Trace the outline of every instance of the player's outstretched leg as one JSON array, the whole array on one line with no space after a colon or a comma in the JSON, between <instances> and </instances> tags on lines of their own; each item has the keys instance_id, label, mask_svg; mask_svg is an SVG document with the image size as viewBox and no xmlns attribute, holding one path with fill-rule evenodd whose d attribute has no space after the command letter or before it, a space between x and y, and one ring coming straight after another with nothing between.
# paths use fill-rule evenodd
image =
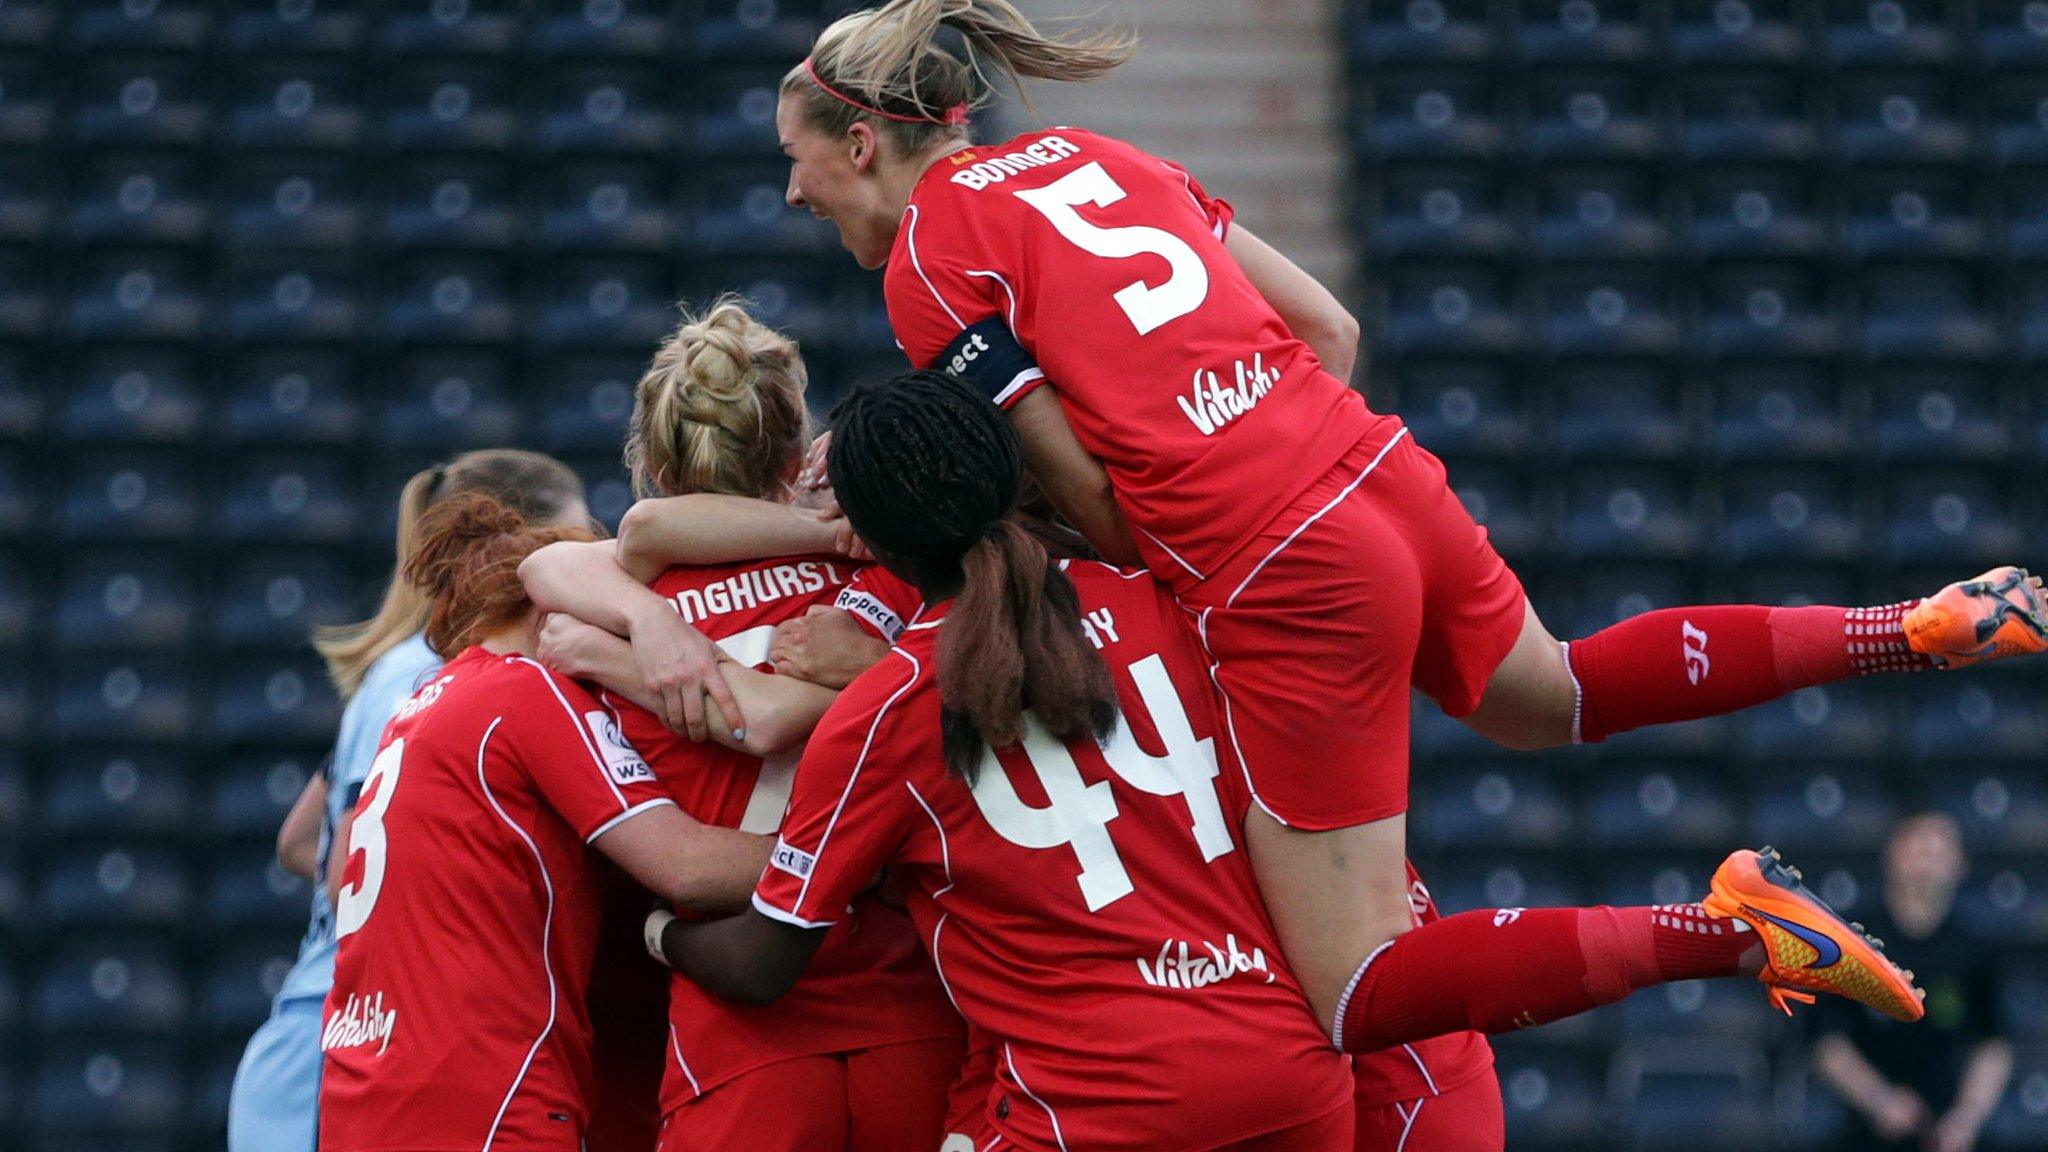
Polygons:
<instances>
[{"instance_id":1,"label":"player's outstretched leg","mask_svg":"<svg viewBox=\"0 0 2048 1152\"><path fill-rule=\"evenodd\" d=\"M1949 669L2048 650L2048 609L2040 579L2009 565L1950 586L1925 599L1867 608L1724 605L1664 609L1639 615L1577 640L1558 645L1531 613L1521 638L1487 683L1476 710L1465 722L1509 747L1527 748L1596 741L1639 728L1730 713L1812 686L1880 672Z\"/></svg>"},{"instance_id":2,"label":"player's outstretched leg","mask_svg":"<svg viewBox=\"0 0 2048 1152\"><path fill-rule=\"evenodd\" d=\"M1379 948L1360 966L1338 1007L1332 1039L1343 1051L1364 1052L1465 1029L1495 1033L1536 1026L1614 1002L1641 988L1679 980L1750 975L1767 983L1777 1004L1823 992L1843 996L1902 1019L1917 1019L1923 1009L1909 976L1890 963L1875 943L1806 889L1774 853L1741 850L1723 862L1707 904L1541 909L1505 908L1466 912L1411 930Z\"/></svg>"}]
</instances>

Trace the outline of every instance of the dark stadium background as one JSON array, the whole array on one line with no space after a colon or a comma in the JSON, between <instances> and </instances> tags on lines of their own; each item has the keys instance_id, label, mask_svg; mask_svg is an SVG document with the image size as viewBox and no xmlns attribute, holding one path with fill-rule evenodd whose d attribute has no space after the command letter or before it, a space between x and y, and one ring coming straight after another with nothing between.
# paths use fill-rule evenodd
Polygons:
<instances>
[{"instance_id":1,"label":"dark stadium background","mask_svg":"<svg viewBox=\"0 0 2048 1152\"><path fill-rule=\"evenodd\" d=\"M272 861L276 825L331 741L339 707L304 639L311 625L364 615L388 566L395 490L409 471L463 448L517 443L562 455L590 478L596 511L613 523L628 498L616 453L637 370L679 299L735 288L804 344L821 409L848 380L896 364L875 277L854 267L828 228L785 208L771 121L774 84L836 5L772 0L260 0L0 0L0 1149L217 1149L230 1074L304 927L306 891ZM1648 607L1705 601L1881 603L2041 550L2048 506L2048 4L2007 2L1385 0L1327 7L1343 67L1344 221L1358 250L1373 402L1404 414L1528 583L1555 632L1576 636ZM1502 755L1428 707L1417 711L1413 843L1443 907L1688 899L1729 846L1770 841L1797 852L1825 895L1852 910L1873 898L1877 849L1892 820L1924 805L1956 814L1976 856L1961 915L2005 951L2004 1011L2021 1063L1985 1148L2048 1147L2048 678L2023 668L1817 688L1754 714L1544 757ZM1801 1026L1772 1015L1755 987L1680 985L1499 1045L1513 1148L1803 1148L1837 1122L1836 1107L1805 1073Z\"/></svg>"}]
</instances>

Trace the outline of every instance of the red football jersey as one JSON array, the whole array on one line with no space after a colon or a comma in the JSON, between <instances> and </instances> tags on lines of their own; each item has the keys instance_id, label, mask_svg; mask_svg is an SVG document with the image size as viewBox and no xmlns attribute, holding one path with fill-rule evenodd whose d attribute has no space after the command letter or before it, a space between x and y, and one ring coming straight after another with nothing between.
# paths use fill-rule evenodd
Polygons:
<instances>
[{"instance_id":1,"label":"red football jersey","mask_svg":"<svg viewBox=\"0 0 2048 1152\"><path fill-rule=\"evenodd\" d=\"M643 759L621 738L615 717L585 690L529 659L470 648L455 657L396 713L362 789L336 911L339 951L321 1039L325 1060L320 1112L320 1146L329 1152L426 1151L485 1148L573 1152L583 1140L590 1073L590 1035L584 997L596 942L598 874L587 844L635 814L669 803Z\"/></svg>"},{"instance_id":2,"label":"red football jersey","mask_svg":"<svg viewBox=\"0 0 2048 1152\"><path fill-rule=\"evenodd\" d=\"M1391 438L1399 421L1374 414L1293 335L1223 247L1232 212L1182 169L1114 139L1065 126L961 151L934 163L914 187L885 275L886 304L896 336L914 366L954 369L1006 405L1049 381L1081 443L1104 464L1153 571L1174 583L1208 574L1363 438ZM1011 336L1024 356L1005 355Z\"/></svg>"},{"instance_id":3,"label":"red football jersey","mask_svg":"<svg viewBox=\"0 0 2048 1152\"><path fill-rule=\"evenodd\" d=\"M1033 725L1019 746L985 755L973 787L949 771L942 752L934 656L944 604L919 614L889 656L843 692L806 750L777 849L753 901L764 914L804 926L838 925L849 901L890 864L909 890L910 910L947 990L970 1024L999 1042L990 1123L1027 1147L1167 1152L1216 1146L1322 1116L1351 1099L1350 1061L1331 1048L1286 970L1235 831L1208 684L1171 599L1145 574L1073 563L1088 634L1104 653L1117 685L1124 716L1110 741L1061 743Z\"/></svg>"},{"instance_id":4,"label":"red football jersey","mask_svg":"<svg viewBox=\"0 0 2048 1152\"><path fill-rule=\"evenodd\" d=\"M721 1001L679 974L671 981L669 1051L660 1100L664 1114L736 1076L783 1059L957 1035L962 1029L904 911L864 897L827 939L804 977L790 993L769 1006ZM736 662L765 669L774 625L833 601L858 568L841 557L806 557L668 569L652 587ZM619 709L623 731L648 760L665 791L689 814L706 823L764 833L776 832L789 796L798 757L793 753L764 760L712 743L695 743L668 730L655 716L631 703L606 699Z\"/></svg>"},{"instance_id":5,"label":"red football jersey","mask_svg":"<svg viewBox=\"0 0 2048 1152\"><path fill-rule=\"evenodd\" d=\"M1476 1032L1461 1032L1354 1057L1356 1097L1361 1106L1376 1106L1436 1096L1490 1070L1493 1065L1492 1051L1484 1037ZM876 634L893 643L901 634L904 621L914 616L923 601L916 588L878 564L863 568L837 598L834 605L850 613ZM1410 903L1418 925L1441 918L1427 887L1411 863L1407 867ZM1251 801L1240 775L1225 772L1226 813L1234 826L1240 828Z\"/></svg>"}]
</instances>

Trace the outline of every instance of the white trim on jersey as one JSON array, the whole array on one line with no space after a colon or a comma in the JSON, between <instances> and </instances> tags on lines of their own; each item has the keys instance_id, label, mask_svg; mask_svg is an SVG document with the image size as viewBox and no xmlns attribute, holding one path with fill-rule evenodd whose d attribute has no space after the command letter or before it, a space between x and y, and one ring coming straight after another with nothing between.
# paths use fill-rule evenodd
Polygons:
<instances>
[{"instance_id":1,"label":"white trim on jersey","mask_svg":"<svg viewBox=\"0 0 2048 1152\"><path fill-rule=\"evenodd\" d=\"M813 921L807 920L767 902L756 892L751 899L754 909L763 915L780 922L801 928L810 929L829 928L835 925L838 921Z\"/></svg>"},{"instance_id":2,"label":"white trim on jersey","mask_svg":"<svg viewBox=\"0 0 2048 1152\"><path fill-rule=\"evenodd\" d=\"M1380 464L1391 450L1408 436L1409 429L1404 426L1383 446L1361 473L1325 505L1295 528L1284 540L1261 559L1225 602L1225 607L1231 606L1268 564L1287 548L1309 528L1350 496L1357 488Z\"/></svg>"},{"instance_id":3,"label":"white trim on jersey","mask_svg":"<svg viewBox=\"0 0 2048 1152\"><path fill-rule=\"evenodd\" d=\"M1389 940L1376 947L1358 967L1348 982L1337 1004L1331 1031L1333 1048L1344 1052L1344 1039L1345 1019L1350 1001L1368 969L1393 942Z\"/></svg>"},{"instance_id":4,"label":"white trim on jersey","mask_svg":"<svg viewBox=\"0 0 2048 1152\"><path fill-rule=\"evenodd\" d=\"M594 844L597 839L620 824L651 809L665 805L673 806L674 802L666 796L641 802L607 821L588 836L585 841L586 845Z\"/></svg>"},{"instance_id":5,"label":"white trim on jersey","mask_svg":"<svg viewBox=\"0 0 2048 1152\"><path fill-rule=\"evenodd\" d=\"M1017 1069L1010 1043L1004 1042L1004 1055L1012 1076L1026 1095L1046 1113L1050 1121L1056 1143L1061 1152L1068 1152L1057 1116L1053 1109L1029 1087Z\"/></svg>"},{"instance_id":6,"label":"white trim on jersey","mask_svg":"<svg viewBox=\"0 0 2048 1152\"><path fill-rule=\"evenodd\" d=\"M1046 379L1043 370L1035 366L1021 371L992 398L998 406L1003 406L1027 386L1035 382Z\"/></svg>"},{"instance_id":7,"label":"white trim on jersey","mask_svg":"<svg viewBox=\"0 0 2048 1152\"><path fill-rule=\"evenodd\" d=\"M1572 745L1579 745L1584 743L1582 732L1584 693L1582 685L1572 664L1570 656L1571 641L1559 641L1563 662L1574 689L1574 706L1570 731Z\"/></svg>"},{"instance_id":8,"label":"white trim on jersey","mask_svg":"<svg viewBox=\"0 0 2048 1152\"><path fill-rule=\"evenodd\" d=\"M546 894L546 902L541 943L541 956L548 987L549 1007L547 1023L535 1040L503 1100L482 1146L483 1152L490 1152L500 1125L540 1048L552 1032L558 1012L558 994L552 970L550 953L554 892L544 858L531 836L514 821L499 803L488 782L485 770L485 753L490 739L505 718L499 715L487 728L479 744L477 755L477 778L487 800L503 821L526 845L533 854Z\"/></svg>"},{"instance_id":9,"label":"white trim on jersey","mask_svg":"<svg viewBox=\"0 0 2048 1152\"><path fill-rule=\"evenodd\" d=\"M947 883L940 889L930 894L930 898L934 901L951 891L954 885L950 867L950 847L943 825L933 810L910 781L905 780L905 786L933 824L940 837L942 853L942 863ZM942 912L933 928L929 950L935 973L957 1012L960 1008L944 971L941 956L941 935L950 913Z\"/></svg>"},{"instance_id":10,"label":"white trim on jersey","mask_svg":"<svg viewBox=\"0 0 2048 1152\"><path fill-rule=\"evenodd\" d=\"M1002 286L1008 298L1007 324L1014 339L1016 327L1017 298L1014 290L1007 280L1000 273L990 270L964 270L964 275L992 279Z\"/></svg>"},{"instance_id":11,"label":"white trim on jersey","mask_svg":"<svg viewBox=\"0 0 2048 1152\"><path fill-rule=\"evenodd\" d=\"M1414 1124L1427 1098L1419 1098L1414 1103L1412 1111L1403 1111L1398 1103L1394 1105L1396 1112L1404 1118L1404 1127L1394 1152L1403 1152L1407 1143Z\"/></svg>"},{"instance_id":12,"label":"white trim on jersey","mask_svg":"<svg viewBox=\"0 0 2048 1152\"><path fill-rule=\"evenodd\" d=\"M542 665L526 657L514 655L509 659L533 668L541 677L563 708L569 719L571 728L576 732L598 771L601 778L617 799L622 809L630 809L630 805L613 779L602 753L596 746L582 718L562 693L555 681L553 674Z\"/></svg>"},{"instance_id":13,"label":"white trim on jersey","mask_svg":"<svg viewBox=\"0 0 2048 1152\"><path fill-rule=\"evenodd\" d=\"M1198 581L1205 581L1208 577L1173 550L1155 535L1140 526L1136 529L1170 558Z\"/></svg>"},{"instance_id":14,"label":"white trim on jersey","mask_svg":"<svg viewBox=\"0 0 2048 1152\"><path fill-rule=\"evenodd\" d=\"M1441 1090L1436 1083L1426 1064L1413 1045L1404 1043L1403 1048L1408 1053L1422 1075L1427 1086L1432 1096L1441 1096Z\"/></svg>"},{"instance_id":15,"label":"white trim on jersey","mask_svg":"<svg viewBox=\"0 0 2048 1152\"><path fill-rule=\"evenodd\" d=\"M1186 169L1175 165L1169 165L1170 168L1176 169L1183 180L1185 189L1191 200L1206 219L1208 210L1194 192L1192 176ZM1211 232L1218 241L1224 240L1226 235L1226 225L1220 218L1211 226Z\"/></svg>"},{"instance_id":16,"label":"white trim on jersey","mask_svg":"<svg viewBox=\"0 0 2048 1152\"><path fill-rule=\"evenodd\" d=\"M695 1095L701 1097L703 1093L700 1084L681 1053L674 1026L672 1022L668 1028L670 1048L680 1070L688 1080Z\"/></svg>"},{"instance_id":17,"label":"white trim on jersey","mask_svg":"<svg viewBox=\"0 0 2048 1152\"><path fill-rule=\"evenodd\" d=\"M890 708L920 680L922 671L921 663L914 657L900 649L891 649L895 653L911 663L910 676L884 703L875 715L848 781L813 854L814 858L823 858L832 834L863 768L882 722ZM817 874L815 867L804 879L795 904L798 909L804 907L810 884Z\"/></svg>"},{"instance_id":18,"label":"white trim on jersey","mask_svg":"<svg viewBox=\"0 0 2048 1152\"><path fill-rule=\"evenodd\" d=\"M906 244L913 268L941 307L958 328L964 331L967 325L945 300L923 268L917 250L915 238L915 228L921 212L916 204L911 204L906 207L907 219L905 225Z\"/></svg>"}]
</instances>

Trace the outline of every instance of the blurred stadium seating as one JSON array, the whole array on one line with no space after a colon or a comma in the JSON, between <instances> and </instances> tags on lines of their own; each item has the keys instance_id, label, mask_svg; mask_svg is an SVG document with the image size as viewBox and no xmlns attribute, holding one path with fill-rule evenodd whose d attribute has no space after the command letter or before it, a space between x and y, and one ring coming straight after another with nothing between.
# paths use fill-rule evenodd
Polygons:
<instances>
[{"instance_id":1,"label":"blurred stadium seating","mask_svg":"<svg viewBox=\"0 0 2048 1152\"><path fill-rule=\"evenodd\" d=\"M1876 603L1914 595L2028 549L2048 524L2039 481L2048 458L2048 392L2041 380L2048 134L2048 4L2008 0L1382 0L1348 5L1353 195L1374 403L1403 412L1529 586L1555 632L1574 636L1653 606L1701 600ZM1693 894L1723 844L1768 841L1815 862L1826 894L1852 907L1872 898L1884 830L1902 812L1929 805L1958 814L1979 858L1960 913L2011 950L2006 984L2010 1027L2039 1030L2048 953L2041 871L2048 845L2039 781L2042 671L2017 667L1954 681L1864 682L1821 688L1732 720L1536 758L1504 756L1419 708L1412 841L1445 907L1586 898L1630 902ZM1687 1147L1802 1147L1840 1122L1832 1101L1804 1075L1799 1025L1681 987L1500 1044L1512 1148ZM2048 1052L2024 1044L2012 1092L1986 1135L1986 1148L2048 1148ZM1705 1032L1720 1047L1672 1049L1657 1038Z\"/></svg>"}]
</instances>

